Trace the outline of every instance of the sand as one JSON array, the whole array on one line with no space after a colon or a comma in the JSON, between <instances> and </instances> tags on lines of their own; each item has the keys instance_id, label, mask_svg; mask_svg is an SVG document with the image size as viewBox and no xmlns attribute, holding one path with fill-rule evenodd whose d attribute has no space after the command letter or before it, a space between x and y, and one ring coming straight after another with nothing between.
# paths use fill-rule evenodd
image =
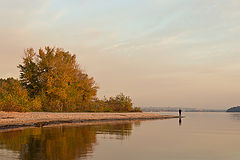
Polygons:
<instances>
[{"instance_id":1,"label":"sand","mask_svg":"<svg viewBox=\"0 0 240 160\"><path fill-rule=\"evenodd\" d=\"M143 112L141 113L65 113L43 112L28 112L24 113L14 112L0 112L0 130L11 129L27 127L41 127L49 125L53 125L67 123L84 123L105 121L112 121L133 120L141 120L160 119L179 118L179 116L167 115L163 115L156 113Z\"/></svg>"}]
</instances>

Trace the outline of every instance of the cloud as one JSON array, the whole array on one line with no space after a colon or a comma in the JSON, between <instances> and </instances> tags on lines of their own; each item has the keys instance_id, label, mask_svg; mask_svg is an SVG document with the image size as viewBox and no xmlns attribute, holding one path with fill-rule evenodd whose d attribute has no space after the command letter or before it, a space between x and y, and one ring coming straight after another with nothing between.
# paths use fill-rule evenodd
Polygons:
<instances>
[{"instance_id":1,"label":"cloud","mask_svg":"<svg viewBox=\"0 0 240 160\"><path fill-rule=\"evenodd\" d=\"M39 0L12 0L10 1L0 1L0 7L1 29L0 46L2 50L0 54L0 76L18 75L16 66L19 62L25 48L31 47L38 48L47 45L65 48L77 54L80 63L90 75L94 76L102 89L101 95L107 94L111 95L121 91L130 94L138 105L173 105L177 104L190 106L195 105L206 107L213 106L225 107L219 102L202 101L204 98L211 99L224 98L224 92L230 104L240 99L230 94L239 95L239 68L240 56L239 52L240 30L239 12L240 2L236 0L198 0L194 1L190 0L169 1L165 0L150 0L130 1L125 0L121 1L77 1L73 0L67 1Z\"/></svg>"}]
</instances>

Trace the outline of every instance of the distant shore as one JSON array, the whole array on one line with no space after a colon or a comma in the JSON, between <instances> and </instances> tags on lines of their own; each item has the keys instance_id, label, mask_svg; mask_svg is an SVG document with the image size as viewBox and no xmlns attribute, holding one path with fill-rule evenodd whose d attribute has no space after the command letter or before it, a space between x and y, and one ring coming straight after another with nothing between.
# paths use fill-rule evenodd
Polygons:
<instances>
[{"instance_id":1,"label":"distant shore","mask_svg":"<svg viewBox=\"0 0 240 160\"><path fill-rule=\"evenodd\" d=\"M141 120L162 119L179 118L179 116L169 115L163 115L155 113L148 113L144 112L140 113L67 113L45 112L27 112L23 113L17 112L0 112L0 130L13 129L19 128L34 127L42 127L50 125L64 124L77 123L82 124L92 122L101 122L112 121L133 120Z\"/></svg>"}]
</instances>

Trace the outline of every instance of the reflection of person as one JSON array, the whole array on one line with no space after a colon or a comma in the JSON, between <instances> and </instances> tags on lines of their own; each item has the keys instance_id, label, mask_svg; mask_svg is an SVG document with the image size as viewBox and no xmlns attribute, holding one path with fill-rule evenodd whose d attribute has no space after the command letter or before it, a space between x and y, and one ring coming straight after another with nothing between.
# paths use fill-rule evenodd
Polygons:
<instances>
[{"instance_id":1,"label":"reflection of person","mask_svg":"<svg viewBox=\"0 0 240 160\"><path fill-rule=\"evenodd\" d=\"M181 117L179 119L179 126L181 126L182 122Z\"/></svg>"},{"instance_id":2,"label":"reflection of person","mask_svg":"<svg viewBox=\"0 0 240 160\"><path fill-rule=\"evenodd\" d=\"M179 117L181 117L182 110L180 108L179 111Z\"/></svg>"}]
</instances>

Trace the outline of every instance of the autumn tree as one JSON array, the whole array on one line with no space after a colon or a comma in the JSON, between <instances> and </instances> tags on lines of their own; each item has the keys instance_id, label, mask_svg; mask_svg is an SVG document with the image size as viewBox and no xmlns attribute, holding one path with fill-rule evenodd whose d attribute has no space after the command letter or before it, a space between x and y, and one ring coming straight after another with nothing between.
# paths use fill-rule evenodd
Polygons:
<instances>
[{"instance_id":1,"label":"autumn tree","mask_svg":"<svg viewBox=\"0 0 240 160\"><path fill-rule=\"evenodd\" d=\"M23 63L18 66L20 69L20 79L23 86L28 92L29 96L34 99L40 97L42 101L42 111L84 111L88 105L96 95L98 87L96 85L94 79L81 70L76 60L76 56L69 53L59 48L55 48L45 47L45 49L39 49L37 54L32 48L25 51L25 56L23 59Z\"/></svg>"}]
</instances>

